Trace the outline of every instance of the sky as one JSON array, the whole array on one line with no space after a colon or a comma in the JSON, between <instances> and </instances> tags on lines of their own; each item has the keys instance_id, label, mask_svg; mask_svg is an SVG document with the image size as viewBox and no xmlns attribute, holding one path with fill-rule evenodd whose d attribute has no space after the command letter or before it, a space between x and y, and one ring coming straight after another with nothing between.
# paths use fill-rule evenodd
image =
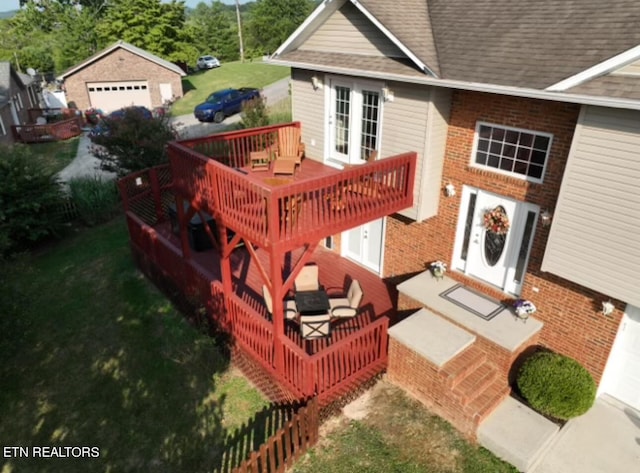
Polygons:
<instances>
[{"instance_id":1,"label":"sky","mask_svg":"<svg viewBox=\"0 0 640 473\"><path fill-rule=\"evenodd\" d=\"M19 0L0 0L0 12L15 10L19 8ZM211 3L211 0L186 0L185 3L186 6L193 8L202 1L205 3ZM228 4L235 4L235 0L222 0L223 3ZM240 4L247 3L248 0L240 0Z\"/></svg>"}]
</instances>

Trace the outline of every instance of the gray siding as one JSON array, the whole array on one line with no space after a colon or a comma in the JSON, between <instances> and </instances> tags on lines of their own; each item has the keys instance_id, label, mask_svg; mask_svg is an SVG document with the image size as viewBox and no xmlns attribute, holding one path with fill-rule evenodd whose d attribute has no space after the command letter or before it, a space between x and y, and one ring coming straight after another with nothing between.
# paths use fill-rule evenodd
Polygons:
<instances>
[{"instance_id":1,"label":"gray siding","mask_svg":"<svg viewBox=\"0 0 640 473\"><path fill-rule=\"evenodd\" d=\"M640 112L585 106L581 112L562 184L542 265L542 269L589 288L634 305L640 306L640 171Z\"/></svg>"},{"instance_id":2,"label":"gray siding","mask_svg":"<svg viewBox=\"0 0 640 473\"><path fill-rule=\"evenodd\" d=\"M324 74L296 69L292 69L291 89L292 93L292 117L294 121L300 121L302 124L302 139L306 147L306 157L322 162L324 158L324 131L325 123L324 119L325 111L325 105L324 101L325 93L324 87L314 90L311 84L311 78L314 74L319 77L324 81Z\"/></svg>"},{"instance_id":3,"label":"gray siding","mask_svg":"<svg viewBox=\"0 0 640 473\"><path fill-rule=\"evenodd\" d=\"M640 61L635 61L611 73L611 75L640 75Z\"/></svg>"},{"instance_id":4,"label":"gray siding","mask_svg":"<svg viewBox=\"0 0 640 473\"><path fill-rule=\"evenodd\" d=\"M421 221L437 214L439 201L443 187L442 174L451 104L451 89L432 88L429 107L424 155L422 159L423 165L421 183L416 220Z\"/></svg>"},{"instance_id":5,"label":"gray siding","mask_svg":"<svg viewBox=\"0 0 640 473\"><path fill-rule=\"evenodd\" d=\"M298 49L303 50L367 55L398 57L405 57L398 47L393 43L351 3L347 2L311 35Z\"/></svg>"}]
</instances>

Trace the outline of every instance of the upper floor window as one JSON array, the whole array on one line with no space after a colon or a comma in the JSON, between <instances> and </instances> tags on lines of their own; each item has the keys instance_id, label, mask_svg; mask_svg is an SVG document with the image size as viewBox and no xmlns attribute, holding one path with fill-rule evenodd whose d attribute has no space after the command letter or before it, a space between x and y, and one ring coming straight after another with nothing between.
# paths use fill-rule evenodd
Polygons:
<instances>
[{"instance_id":1,"label":"upper floor window","mask_svg":"<svg viewBox=\"0 0 640 473\"><path fill-rule=\"evenodd\" d=\"M551 145L552 138L551 134L478 122L476 133L476 143L473 163L478 166L488 167L503 173L512 174L523 176L529 180L536 182L542 182L545 168Z\"/></svg>"}]
</instances>

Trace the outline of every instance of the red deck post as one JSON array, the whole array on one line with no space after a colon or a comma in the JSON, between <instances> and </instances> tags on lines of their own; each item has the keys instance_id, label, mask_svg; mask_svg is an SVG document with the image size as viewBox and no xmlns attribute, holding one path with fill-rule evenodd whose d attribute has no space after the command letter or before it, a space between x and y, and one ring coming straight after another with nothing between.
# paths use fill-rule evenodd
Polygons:
<instances>
[{"instance_id":1,"label":"red deck post","mask_svg":"<svg viewBox=\"0 0 640 473\"><path fill-rule=\"evenodd\" d=\"M270 253L270 265L271 273L273 321L274 353L274 363L276 373L281 377L284 373L284 348L282 339L284 336L284 311L283 296L282 263L284 254L282 250L279 246L274 246Z\"/></svg>"},{"instance_id":2,"label":"red deck post","mask_svg":"<svg viewBox=\"0 0 640 473\"><path fill-rule=\"evenodd\" d=\"M157 168L150 168L149 174L149 178L151 186L154 201L154 205L157 219L160 221L164 220L163 210L162 207L160 187L158 179Z\"/></svg>"}]
</instances>

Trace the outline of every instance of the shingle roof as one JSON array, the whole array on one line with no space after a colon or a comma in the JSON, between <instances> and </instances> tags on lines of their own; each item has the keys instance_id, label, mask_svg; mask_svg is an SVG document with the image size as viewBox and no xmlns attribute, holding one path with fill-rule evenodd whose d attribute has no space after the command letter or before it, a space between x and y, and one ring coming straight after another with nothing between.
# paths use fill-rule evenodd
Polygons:
<instances>
[{"instance_id":1,"label":"shingle roof","mask_svg":"<svg viewBox=\"0 0 640 473\"><path fill-rule=\"evenodd\" d=\"M91 56L80 63L72 67L60 75L57 79L62 80L66 77L73 74L81 69L106 55L117 48L122 48L158 64L183 76L186 75L182 69L178 66L151 53L126 42L119 40L111 46L100 51Z\"/></svg>"},{"instance_id":2,"label":"shingle roof","mask_svg":"<svg viewBox=\"0 0 640 473\"><path fill-rule=\"evenodd\" d=\"M640 0L495 0L363 0L357 3L368 12L420 60L432 69L439 78L465 82L538 89L544 89L606 60L640 45ZM286 49L279 58L292 62L298 51ZM350 60L354 68L360 63L353 53Z\"/></svg>"},{"instance_id":3,"label":"shingle roof","mask_svg":"<svg viewBox=\"0 0 640 473\"><path fill-rule=\"evenodd\" d=\"M640 100L640 78L636 77L622 76L609 76L598 77L588 82L579 85L568 90L571 93L596 96L624 98Z\"/></svg>"}]
</instances>

